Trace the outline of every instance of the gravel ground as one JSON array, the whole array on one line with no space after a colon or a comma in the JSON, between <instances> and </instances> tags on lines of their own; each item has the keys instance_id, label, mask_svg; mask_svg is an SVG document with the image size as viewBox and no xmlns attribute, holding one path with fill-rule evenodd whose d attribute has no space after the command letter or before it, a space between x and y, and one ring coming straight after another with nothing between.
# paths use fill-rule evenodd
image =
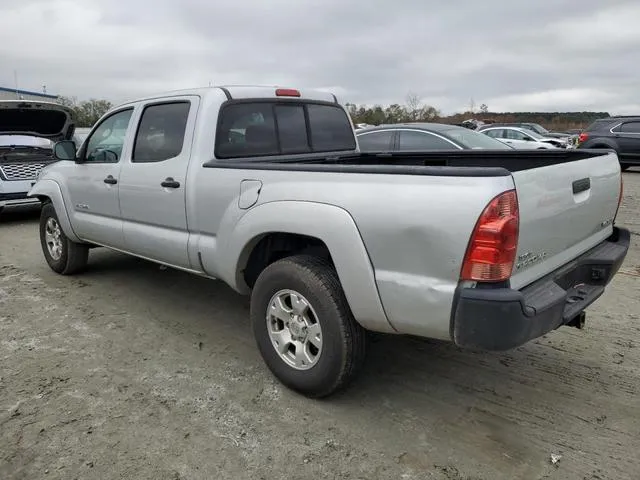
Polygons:
<instances>
[{"instance_id":1,"label":"gravel ground","mask_svg":"<svg viewBox=\"0 0 640 480\"><path fill-rule=\"evenodd\" d=\"M618 221L634 230L633 245L622 270L603 297L588 312L586 329L563 328L513 351L502 354L465 352L445 343L396 337L376 337L364 373L348 391L323 401L308 400L280 386L268 372L255 348L248 321L248 301L223 285L101 249L92 251L89 272L72 278L55 275L44 263L37 236L37 210L5 212L0 218L0 479L13 479L311 479L315 478L344 479L636 479L640 477L640 289L640 172L625 173L625 198ZM554 465L552 455L561 456Z\"/></svg>"}]
</instances>

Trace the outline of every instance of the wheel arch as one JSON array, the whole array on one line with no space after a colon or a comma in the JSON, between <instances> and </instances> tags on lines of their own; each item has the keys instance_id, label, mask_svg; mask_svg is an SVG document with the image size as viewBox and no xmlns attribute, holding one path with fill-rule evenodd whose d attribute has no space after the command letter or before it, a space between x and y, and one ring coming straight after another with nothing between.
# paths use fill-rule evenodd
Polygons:
<instances>
[{"instance_id":1,"label":"wheel arch","mask_svg":"<svg viewBox=\"0 0 640 480\"><path fill-rule=\"evenodd\" d=\"M28 193L28 197L34 197L39 199L43 205L46 203L52 203L58 217L59 222L67 238L75 242L82 242L76 234L72 226L60 187L54 180L39 180Z\"/></svg>"},{"instance_id":2,"label":"wheel arch","mask_svg":"<svg viewBox=\"0 0 640 480\"><path fill-rule=\"evenodd\" d=\"M396 332L388 321L377 288L374 271L363 241L355 223L350 214L342 208L327 204L312 202L278 201L263 204L253 208L239 220L232 230L221 236L217 254L221 260L220 277L226 280L233 288L242 293L249 293L251 288L247 281L247 266L257 258L262 258L261 269L282 257L276 252L281 252L285 256L312 252L330 261L335 269L354 317L364 327L371 330L391 333ZM282 250L265 248L266 243L293 247ZM249 280L258 274L248 271Z\"/></svg>"}]
</instances>

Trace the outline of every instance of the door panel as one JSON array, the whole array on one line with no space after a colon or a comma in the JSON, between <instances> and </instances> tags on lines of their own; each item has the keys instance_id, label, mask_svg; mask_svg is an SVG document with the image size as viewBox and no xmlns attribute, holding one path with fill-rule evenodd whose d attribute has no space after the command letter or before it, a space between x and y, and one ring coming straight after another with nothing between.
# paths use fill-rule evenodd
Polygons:
<instances>
[{"instance_id":1,"label":"door panel","mask_svg":"<svg viewBox=\"0 0 640 480\"><path fill-rule=\"evenodd\" d=\"M122 156L127 154L126 137L131 134L131 118L134 108L128 108L114 113L105 119L96 126L78 153L79 163L69 163L65 189L69 200L68 207L74 229L81 239L116 248L123 248L124 241L119 203L119 179Z\"/></svg>"},{"instance_id":2,"label":"door panel","mask_svg":"<svg viewBox=\"0 0 640 480\"><path fill-rule=\"evenodd\" d=\"M199 100L197 96L171 98L162 102L143 105L131 154L123 160L119 193L126 249L132 253L157 261L182 268L191 268L188 253L188 240L189 236L186 212L186 179L190 156L193 131Z\"/></svg>"},{"instance_id":3,"label":"door panel","mask_svg":"<svg viewBox=\"0 0 640 480\"><path fill-rule=\"evenodd\" d=\"M619 147L619 155L624 158L636 161L640 161L640 122L636 121L628 121L630 122L625 122L614 130Z\"/></svg>"}]
</instances>

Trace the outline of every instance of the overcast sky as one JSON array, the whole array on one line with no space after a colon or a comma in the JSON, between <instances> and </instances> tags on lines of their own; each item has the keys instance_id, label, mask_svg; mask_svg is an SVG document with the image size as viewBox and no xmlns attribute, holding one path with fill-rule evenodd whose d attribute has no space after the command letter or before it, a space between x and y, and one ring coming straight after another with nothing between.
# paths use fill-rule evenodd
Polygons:
<instances>
[{"instance_id":1,"label":"overcast sky","mask_svg":"<svg viewBox=\"0 0 640 480\"><path fill-rule=\"evenodd\" d=\"M640 0L262 0L223 1L207 0L0 0L0 86L14 88L14 69L21 89L41 90L44 83L48 92L84 99L94 97L119 102L158 91L214 84L271 84L329 89L343 102L374 104L404 103L409 91L419 95L424 102L449 113L466 109L472 97L477 106L485 102L492 111L521 110L553 111L594 110L616 113L640 113Z\"/></svg>"}]
</instances>

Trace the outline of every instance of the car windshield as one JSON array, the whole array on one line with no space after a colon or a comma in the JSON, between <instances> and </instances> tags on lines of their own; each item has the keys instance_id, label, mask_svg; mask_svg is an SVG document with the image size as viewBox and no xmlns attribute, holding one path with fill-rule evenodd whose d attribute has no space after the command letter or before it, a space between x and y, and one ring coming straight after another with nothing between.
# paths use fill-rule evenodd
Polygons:
<instances>
[{"instance_id":1,"label":"car windshield","mask_svg":"<svg viewBox=\"0 0 640 480\"><path fill-rule=\"evenodd\" d=\"M540 125L535 123L533 124L529 124L523 125L523 128L527 128L529 130L533 131L539 135L545 135L549 133L549 131Z\"/></svg>"},{"instance_id":2,"label":"car windshield","mask_svg":"<svg viewBox=\"0 0 640 480\"><path fill-rule=\"evenodd\" d=\"M478 132L464 128L450 128L440 132L467 148L474 149L513 149L510 146L500 141Z\"/></svg>"},{"instance_id":3,"label":"car windshield","mask_svg":"<svg viewBox=\"0 0 640 480\"><path fill-rule=\"evenodd\" d=\"M77 128L74 133L74 137L73 138L77 146L78 146L83 143L86 138L88 135L91 129L89 128Z\"/></svg>"},{"instance_id":4,"label":"car windshield","mask_svg":"<svg viewBox=\"0 0 640 480\"><path fill-rule=\"evenodd\" d=\"M524 132L523 132L537 140L544 138L544 137L534 130L530 128L525 128L523 127Z\"/></svg>"}]
</instances>

